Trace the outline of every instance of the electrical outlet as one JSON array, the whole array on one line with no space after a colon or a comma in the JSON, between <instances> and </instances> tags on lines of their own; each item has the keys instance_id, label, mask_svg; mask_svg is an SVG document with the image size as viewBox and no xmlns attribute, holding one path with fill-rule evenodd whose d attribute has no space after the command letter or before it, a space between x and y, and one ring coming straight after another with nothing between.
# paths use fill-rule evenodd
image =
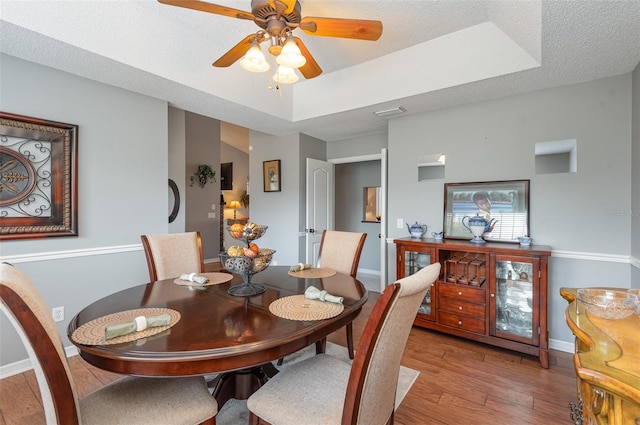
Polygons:
<instances>
[{"instance_id":1,"label":"electrical outlet","mask_svg":"<svg viewBox=\"0 0 640 425\"><path fill-rule=\"evenodd\" d=\"M397 221L397 228L401 229L402 228L404 227L403 220L402 218L398 218Z\"/></svg>"},{"instance_id":2,"label":"electrical outlet","mask_svg":"<svg viewBox=\"0 0 640 425\"><path fill-rule=\"evenodd\" d=\"M61 306L52 309L52 315L55 322L60 322L64 321L64 308L65 307Z\"/></svg>"}]
</instances>

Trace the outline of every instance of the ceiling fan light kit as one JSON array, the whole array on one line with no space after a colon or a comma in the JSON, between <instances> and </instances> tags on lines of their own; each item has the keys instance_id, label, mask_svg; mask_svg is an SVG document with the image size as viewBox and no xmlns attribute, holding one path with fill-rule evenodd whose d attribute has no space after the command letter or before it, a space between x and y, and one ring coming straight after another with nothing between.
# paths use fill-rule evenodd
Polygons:
<instances>
[{"instance_id":1,"label":"ceiling fan light kit","mask_svg":"<svg viewBox=\"0 0 640 425\"><path fill-rule=\"evenodd\" d=\"M264 55L261 50L257 41L253 41L251 46L243 58L240 62L240 66L244 69L251 72L266 72L271 68L269 64L266 60Z\"/></svg>"},{"instance_id":2,"label":"ceiling fan light kit","mask_svg":"<svg viewBox=\"0 0 640 425\"><path fill-rule=\"evenodd\" d=\"M277 63L282 66L290 68L299 68L306 63L306 58L302 55L298 46L292 35L288 35L287 39L279 54L276 59Z\"/></svg>"},{"instance_id":3,"label":"ceiling fan light kit","mask_svg":"<svg viewBox=\"0 0 640 425\"><path fill-rule=\"evenodd\" d=\"M271 68L260 49L260 43L268 39L272 40L268 51L275 57L279 67L273 78L277 83L290 83L300 80L294 69L296 69L307 79L313 78L321 74L322 70L300 38L293 36L292 31L299 27L305 34L310 35L376 41L382 34L382 25L381 21L334 18L306 17L302 18L300 2L296 0L251 0L252 11L248 12L197 0L158 0L160 3L245 20L253 20L262 30L246 37L212 64L216 67L227 67L239 60L242 68L254 72L264 72Z\"/></svg>"},{"instance_id":4,"label":"ceiling fan light kit","mask_svg":"<svg viewBox=\"0 0 640 425\"><path fill-rule=\"evenodd\" d=\"M297 75L294 70L295 69L280 65L277 69L276 74L271 78L277 83L291 84L298 81L299 79L298 75Z\"/></svg>"}]
</instances>

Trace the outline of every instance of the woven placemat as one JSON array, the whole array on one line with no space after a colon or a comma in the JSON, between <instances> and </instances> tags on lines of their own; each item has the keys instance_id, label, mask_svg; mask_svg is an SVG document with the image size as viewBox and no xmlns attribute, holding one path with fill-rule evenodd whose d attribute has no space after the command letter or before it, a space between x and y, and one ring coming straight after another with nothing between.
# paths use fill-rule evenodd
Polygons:
<instances>
[{"instance_id":1,"label":"woven placemat","mask_svg":"<svg viewBox=\"0 0 640 425\"><path fill-rule=\"evenodd\" d=\"M335 275L336 271L334 269L321 267L319 268L312 268L299 271L298 272L288 271L288 275L299 278L320 278L329 277Z\"/></svg>"},{"instance_id":2,"label":"woven placemat","mask_svg":"<svg viewBox=\"0 0 640 425\"><path fill-rule=\"evenodd\" d=\"M112 314L98 318L86 323L78 328L72 333L71 338L74 342L85 345L110 345L128 342L147 337L160 333L170 328L180 320L181 316L179 312L171 309L163 308L145 308L141 309L129 310ZM105 337L105 328L108 326L132 321L139 316L155 316L168 313L171 317L169 325L149 328L144 330L106 340Z\"/></svg>"},{"instance_id":3,"label":"woven placemat","mask_svg":"<svg viewBox=\"0 0 640 425\"><path fill-rule=\"evenodd\" d=\"M176 278L173 283L184 286L207 286L219 284L227 282L233 279L233 275L229 273L211 272L213 273L200 273L197 275L207 277L210 281L204 284L200 284L196 282L187 281Z\"/></svg>"},{"instance_id":4,"label":"woven placemat","mask_svg":"<svg viewBox=\"0 0 640 425\"><path fill-rule=\"evenodd\" d=\"M317 300L306 299L304 295L294 295L281 298L274 301L268 306L271 313L279 317L292 320L303 321L323 320L337 316L344 310L344 306L340 304L328 302L324 302Z\"/></svg>"}]
</instances>

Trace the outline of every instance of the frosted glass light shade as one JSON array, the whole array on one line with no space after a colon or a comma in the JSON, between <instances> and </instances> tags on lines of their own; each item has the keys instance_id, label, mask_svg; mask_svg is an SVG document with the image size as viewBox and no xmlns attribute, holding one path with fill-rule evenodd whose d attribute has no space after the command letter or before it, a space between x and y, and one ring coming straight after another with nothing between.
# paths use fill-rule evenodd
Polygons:
<instances>
[{"instance_id":1,"label":"frosted glass light shade","mask_svg":"<svg viewBox=\"0 0 640 425\"><path fill-rule=\"evenodd\" d=\"M277 69L276 73L273 77L273 80L278 83L289 84L297 82L299 79L298 75L295 73L294 69L280 65Z\"/></svg>"},{"instance_id":2,"label":"frosted glass light shade","mask_svg":"<svg viewBox=\"0 0 640 425\"><path fill-rule=\"evenodd\" d=\"M282 48L281 53L277 56L276 60L278 64L290 68L298 68L302 66L306 63L306 59L301 53L298 47L296 42L292 39L288 39Z\"/></svg>"},{"instance_id":3,"label":"frosted glass light shade","mask_svg":"<svg viewBox=\"0 0 640 425\"><path fill-rule=\"evenodd\" d=\"M255 44L247 51L244 57L240 62L240 66L244 69L251 72L264 72L270 70L270 65L266 60L264 55L261 51L259 45Z\"/></svg>"}]
</instances>

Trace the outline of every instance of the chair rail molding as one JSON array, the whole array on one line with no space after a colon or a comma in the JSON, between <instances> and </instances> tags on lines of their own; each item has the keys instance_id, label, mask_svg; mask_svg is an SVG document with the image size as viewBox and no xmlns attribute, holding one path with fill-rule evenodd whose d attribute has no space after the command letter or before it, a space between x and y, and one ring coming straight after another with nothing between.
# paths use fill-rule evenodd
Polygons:
<instances>
[{"instance_id":1,"label":"chair rail molding","mask_svg":"<svg viewBox=\"0 0 640 425\"><path fill-rule=\"evenodd\" d=\"M135 244L133 245L125 245L106 247L90 248L71 250L58 251L38 253L14 255L8 256L0 256L0 262L6 262L14 264L64 259L88 256L103 255L137 251L142 251L143 249L141 244Z\"/></svg>"}]
</instances>

